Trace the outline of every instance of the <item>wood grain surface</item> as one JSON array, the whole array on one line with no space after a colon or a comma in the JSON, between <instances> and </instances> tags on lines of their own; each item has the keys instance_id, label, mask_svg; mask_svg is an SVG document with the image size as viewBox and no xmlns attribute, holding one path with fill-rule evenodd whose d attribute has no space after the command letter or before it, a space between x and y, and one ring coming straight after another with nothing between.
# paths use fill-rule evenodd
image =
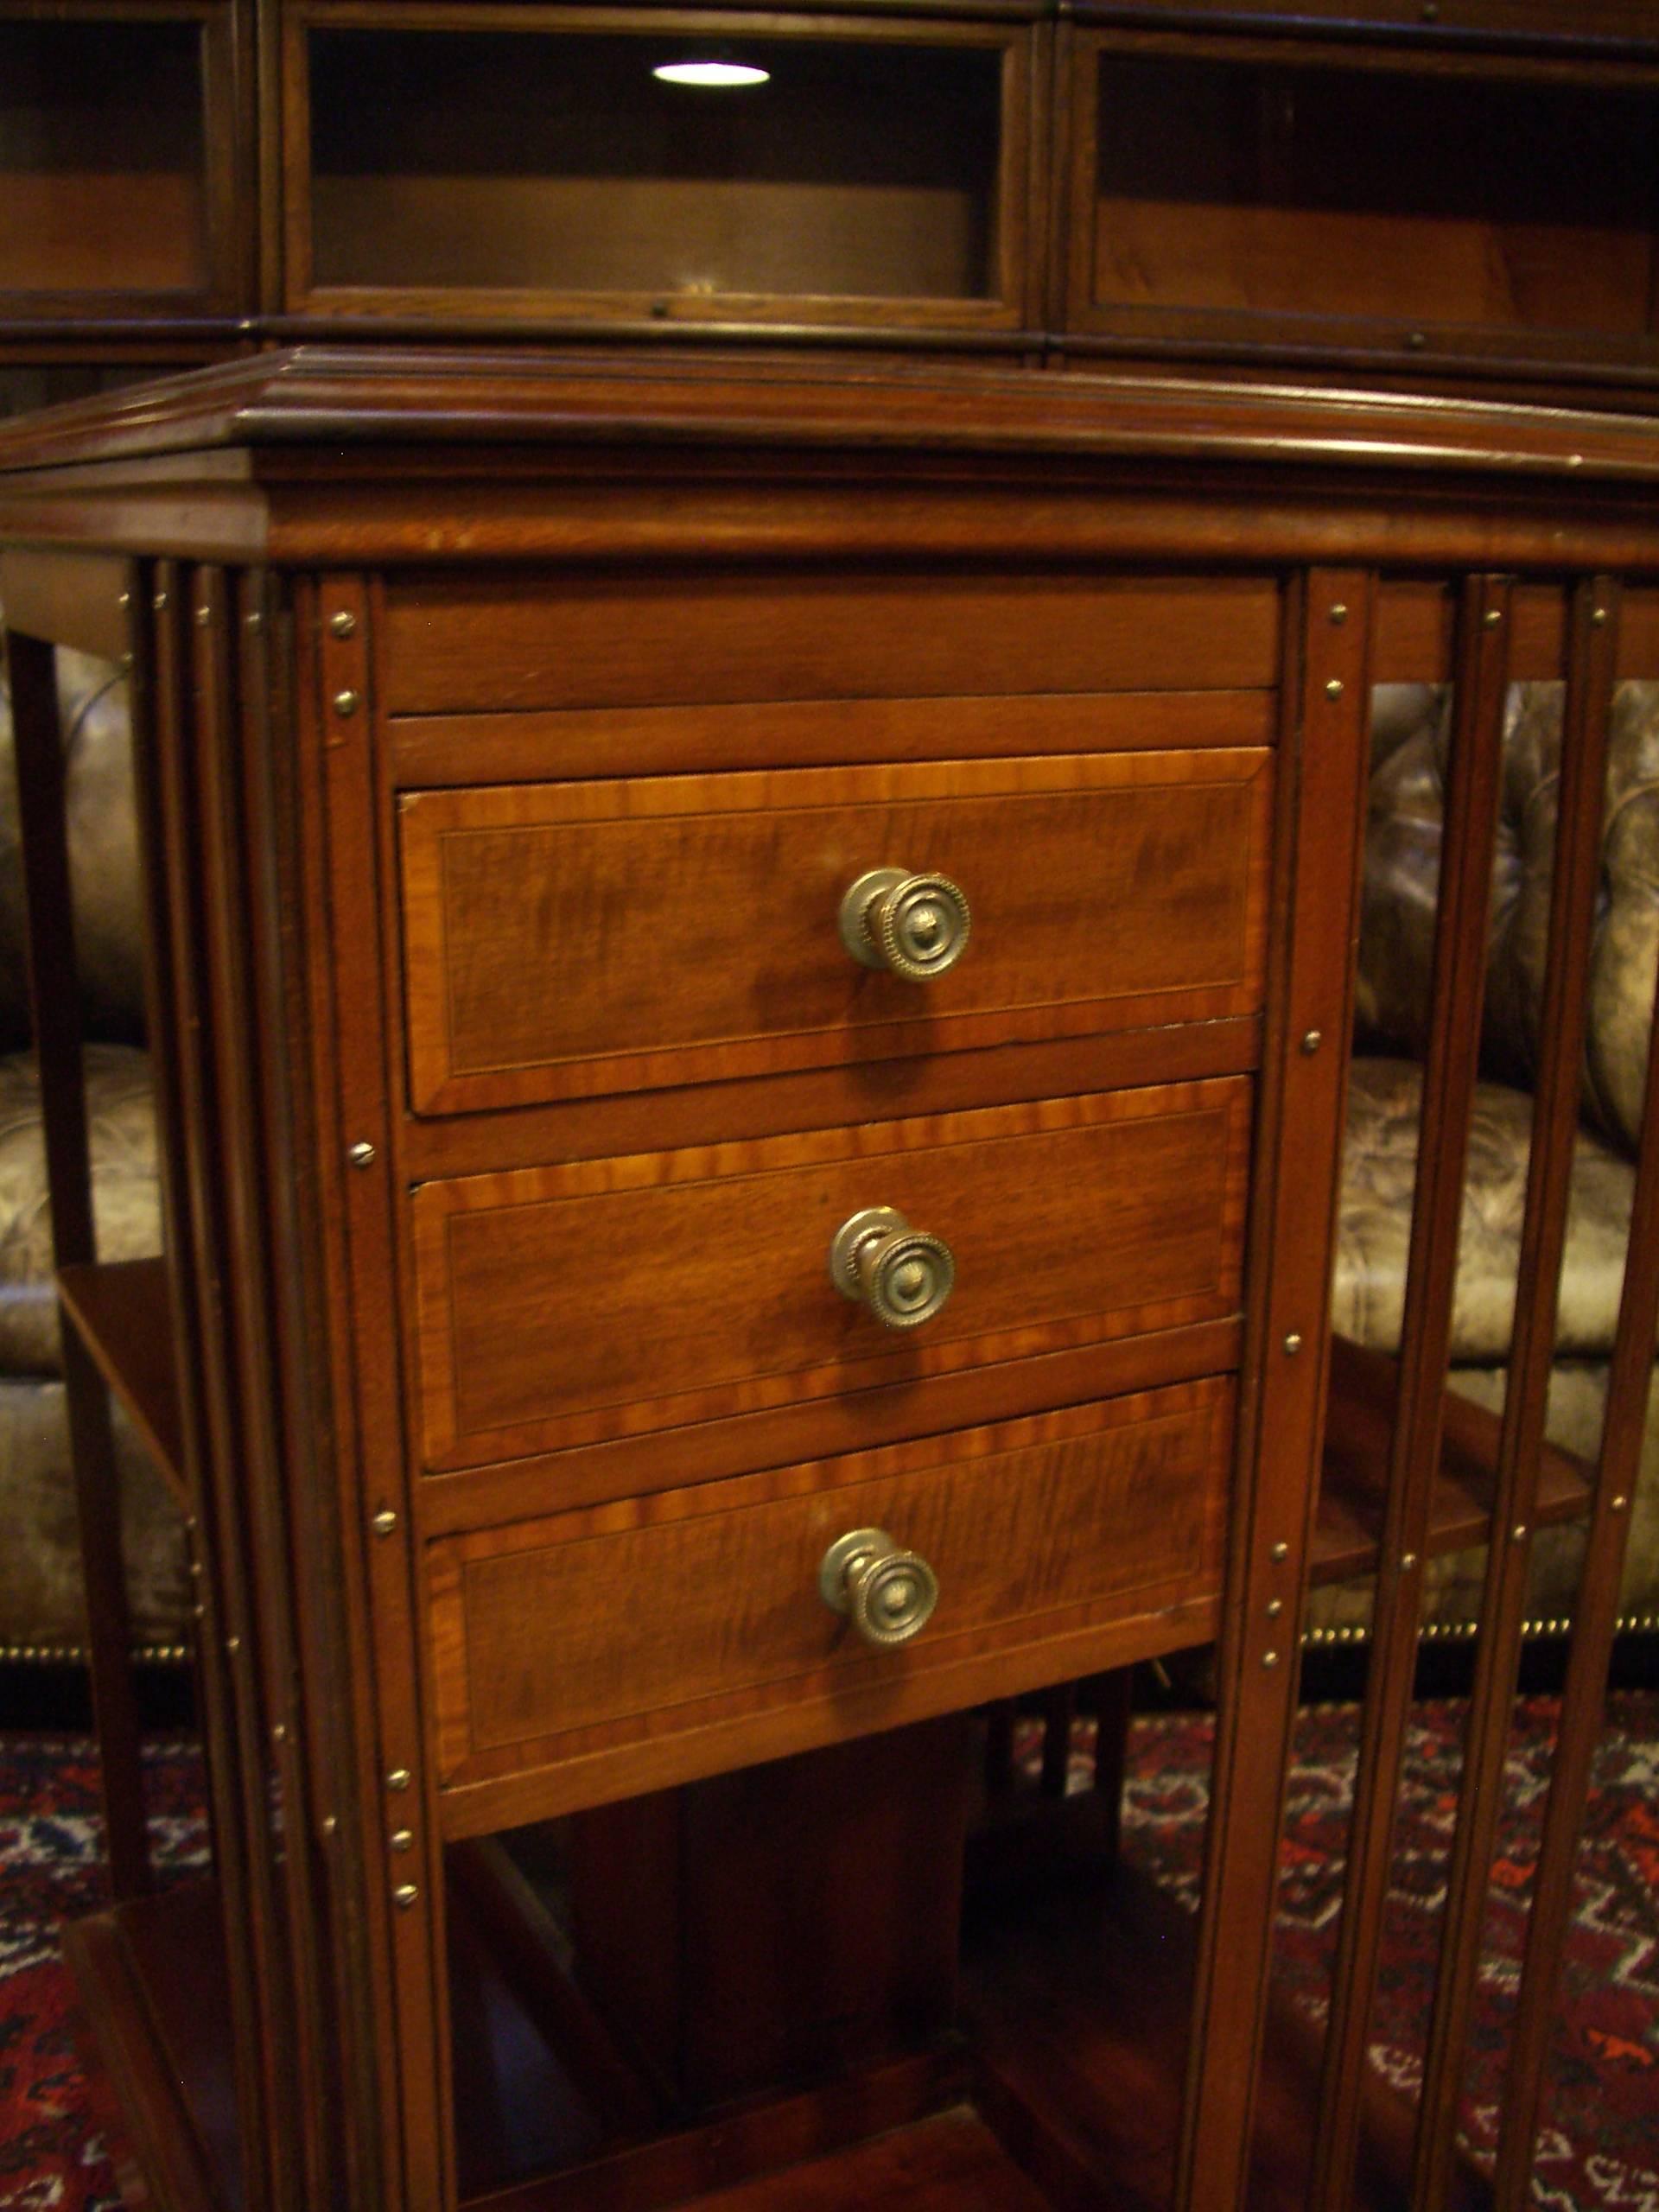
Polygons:
<instances>
[{"instance_id":1,"label":"wood grain surface","mask_svg":"<svg viewBox=\"0 0 1659 2212\"><path fill-rule=\"evenodd\" d=\"M778 700L1269 687L1276 680L1281 593L1271 578L1110 577L1084 574L1002 575L711 573L675 577L550 577L533 571L498 576L452 573L389 578L385 657L385 703L391 715Z\"/></svg>"},{"instance_id":2,"label":"wood grain surface","mask_svg":"<svg viewBox=\"0 0 1659 2212\"><path fill-rule=\"evenodd\" d=\"M1061 1033L1249 1014L1260 1004L1271 779L1265 750L1155 753L429 791L404 798L400 817L406 1001L412 1102L418 1111L512 1105ZM955 969L923 986L860 965L844 950L836 920L842 893L871 867L941 872L963 887L974 917L969 944Z\"/></svg>"},{"instance_id":3,"label":"wood grain surface","mask_svg":"<svg viewBox=\"0 0 1659 2212\"><path fill-rule=\"evenodd\" d=\"M904 1683L931 1669L988 1651L1008 1653L1016 1681L1042 1638L1191 1599L1218 1589L1233 1401L1230 1381L1211 1379L1006 1425L442 1540L429 1548L427 1569L439 1773L451 1785L791 1706L819 1705L830 1720L843 1692ZM942 1591L934 1618L910 1645L871 1649L820 1599L816 1577L825 1548L848 1529L880 1526L934 1567Z\"/></svg>"},{"instance_id":4,"label":"wood grain surface","mask_svg":"<svg viewBox=\"0 0 1659 2212\"><path fill-rule=\"evenodd\" d=\"M420 1363L418 1397L426 1465L441 1469L649 1431L951 1371L990 1358L1022 1357L1225 1315L1236 1308L1251 1084L1234 1077L425 1185L410 1199ZM889 1332L831 1282L827 1262L833 1234L855 1211L891 1205L952 1246L957 1286L943 1312L915 1331Z\"/></svg>"}]
</instances>

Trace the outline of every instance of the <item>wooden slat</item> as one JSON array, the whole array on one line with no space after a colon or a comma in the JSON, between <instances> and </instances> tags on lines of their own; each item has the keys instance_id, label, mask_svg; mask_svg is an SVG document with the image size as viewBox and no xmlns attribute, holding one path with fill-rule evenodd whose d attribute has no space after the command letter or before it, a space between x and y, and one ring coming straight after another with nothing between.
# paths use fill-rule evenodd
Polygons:
<instances>
[{"instance_id":1,"label":"wooden slat","mask_svg":"<svg viewBox=\"0 0 1659 2212\"><path fill-rule=\"evenodd\" d=\"M1414 1192L1399 1381L1369 1673L1313 2169L1313 2212L1345 2212L1349 2205L1422 1586L1422 1567L1440 1439L1466 1154L1475 1089L1509 652L1510 592L1504 580L1478 576L1466 581L1459 601L1457 689L1416 1188Z\"/></svg>"},{"instance_id":2,"label":"wooden slat","mask_svg":"<svg viewBox=\"0 0 1659 2212\"><path fill-rule=\"evenodd\" d=\"M1529 1559L1579 1114L1580 1072L1587 1016L1588 961L1600 881L1600 824L1618 629L1618 589L1610 578L1585 581L1575 593L1561 742L1561 773L1541 1018L1542 1058L1535 1084L1534 1125L1496 1497L1480 1615L1482 1629L1469 1717L1414 2173L1419 2202L1440 2203L1452 2171L1461 2080L1499 1815Z\"/></svg>"},{"instance_id":3,"label":"wooden slat","mask_svg":"<svg viewBox=\"0 0 1659 2212\"><path fill-rule=\"evenodd\" d=\"M1612 1355L1586 1559L1574 1602L1572 1637L1551 1783L1540 1847L1514 2027L1508 2088L1500 2120L1494 2196L1499 2212L1517 2212L1530 2201L1534 2149L1540 2118L1544 2064L1558 2018L1557 1993L1581 1827L1603 1715L1623 1567L1630 1529L1653 1376L1652 1348L1659 1325L1659 1050L1650 1049L1621 1307Z\"/></svg>"},{"instance_id":4,"label":"wooden slat","mask_svg":"<svg viewBox=\"0 0 1659 2212\"><path fill-rule=\"evenodd\" d=\"M1309 573L1286 653L1278 850L1282 867L1298 860L1294 882L1282 880L1276 950L1269 963L1269 1013L1247 1274L1248 1344L1239 1423L1240 1452L1220 1672L1223 1685L1174 2205L1182 2212L1243 2202L1268 1974L1283 1786L1295 1691L1295 1638L1316 1494L1339 1146L1353 988L1353 932L1359 869L1374 578L1351 569Z\"/></svg>"},{"instance_id":5,"label":"wooden slat","mask_svg":"<svg viewBox=\"0 0 1659 2212\"><path fill-rule=\"evenodd\" d=\"M57 1274L59 1296L67 1316L107 1383L126 1410L152 1459L188 1515L191 1503L185 1477L182 1434L167 1261L159 1257L129 1262L68 1267Z\"/></svg>"}]
</instances>

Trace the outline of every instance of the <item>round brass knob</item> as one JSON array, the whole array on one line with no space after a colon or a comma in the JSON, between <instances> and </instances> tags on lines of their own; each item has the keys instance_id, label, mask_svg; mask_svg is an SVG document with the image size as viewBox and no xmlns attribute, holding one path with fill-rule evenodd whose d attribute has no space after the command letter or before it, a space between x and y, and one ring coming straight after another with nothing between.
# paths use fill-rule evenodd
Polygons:
<instances>
[{"instance_id":1,"label":"round brass knob","mask_svg":"<svg viewBox=\"0 0 1659 2212\"><path fill-rule=\"evenodd\" d=\"M819 1590L827 1605L849 1621L864 1641L884 1649L914 1638L932 1615L939 1595L938 1578L920 1555L899 1548L884 1530L862 1528L846 1534L829 1548L819 1567Z\"/></svg>"},{"instance_id":2,"label":"round brass knob","mask_svg":"<svg viewBox=\"0 0 1659 2212\"><path fill-rule=\"evenodd\" d=\"M915 1327L936 1316L950 1297L955 1281L955 1259L943 1238L912 1229L903 1214L887 1206L861 1209L842 1225L832 1241L830 1265L832 1280L848 1299L864 1303L884 1325L899 1331Z\"/></svg>"},{"instance_id":3,"label":"round brass knob","mask_svg":"<svg viewBox=\"0 0 1659 2212\"><path fill-rule=\"evenodd\" d=\"M868 871L856 880L842 898L838 922L842 943L852 957L864 965L887 970L908 981L926 982L949 970L961 957L970 934L971 917L967 898L957 884L938 873L910 874L894 866Z\"/></svg>"}]
</instances>

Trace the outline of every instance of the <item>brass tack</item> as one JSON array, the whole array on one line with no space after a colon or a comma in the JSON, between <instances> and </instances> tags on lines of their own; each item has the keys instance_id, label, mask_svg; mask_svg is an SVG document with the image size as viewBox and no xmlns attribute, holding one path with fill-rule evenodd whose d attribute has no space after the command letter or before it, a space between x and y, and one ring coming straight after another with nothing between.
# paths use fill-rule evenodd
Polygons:
<instances>
[{"instance_id":1,"label":"brass tack","mask_svg":"<svg viewBox=\"0 0 1659 2212\"><path fill-rule=\"evenodd\" d=\"M207 1611L205 1605L198 1604L192 1608L192 1618L199 1621L205 1619Z\"/></svg>"},{"instance_id":2,"label":"brass tack","mask_svg":"<svg viewBox=\"0 0 1659 2212\"><path fill-rule=\"evenodd\" d=\"M1415 1567L1418 1562L1417 1554L1408 1551L1402 1554L1400 1563L1402 1572L1408 1573Z\"/></svg>"},{"instance_id":3,"label":"brass tack","mask_svg":"<svg viewBox=\"0 0 1659 2212\"><path fill-rule=\"evenodd\" d=\"M1501 624L1503 618L1502 610L1496 608L1488 608L1483 617L1484 626L1489 629L1496 628Z\"/></svg>"},{"instance_id":4,"label":"brass tack","mask_svg":"<svg viewBox=\"0 0 1659 2212\"><path fill-rule=\"evenodd\" d=\"M386 1785L389 1789L398 1792L407 1789L410 1784L411 1776L409 1769L399 1767L392 1770L386 1775Z\"/></svg>"},{"instance_id":5,"label":"brass tack","mask_svg":"<svg viewBox=\"0 0 1659 2212\"><path fill-rule=\"evenodd\" d=\"M1624 1510L1629 1503L1626 1495L1620 1494L1613 1497L1611 1501L1611 1510L1616 1512Z\"/></svg>"},{"instance_id":6,"label":"brass tack","mask_svg":"<svg viewBox=\"0 0 1659 2212\"><path fill-rule=\"evenodd\" d=\"M350 718L356 714L359 702L359 695L355 690L347 687L336 693L333 703L337 715L343 719Z\"/></svg>"},{"instance_id":7,"label":"brass tack","mask_svg":"<svg viewBox=\"0 0 1659 2212\"><path fill-rule=\"evenodd\" d=\"M1591 613L1590 620L1593 626L1604 626L1609 619L1607 608L1599 606Z\"/></svg>"},{"instance_id":8,"label":"brass tack","mask_svg":"<svg viewBox=\"0 0 1659 2212\"><path fill-rule=\"evenodd\" d=\"M324 1816L321 1823L321 1832L325 1839L332 1838L337 1831L338 1824L337 1815L330 1815Z\"/></svg>"},{"instance_id":9,"label":"brass tack","mask_svg":"<svg viewBox=\"0 0 1659 2212\"><path fill-rule=\"evenodd\" d=\"M1346 603L1338 601L1332 604L1329 610L1329 620L1334 626L1340 626L1345 622L1349 612Z\"/></svg>"},{"instance_id":10,"label":"brass tack","mask_svg":"<svg viewBox=\"0 0 1659 2212\"><path fill-rule=\"evenodd\" d=\"M162 588L156 591L153 595L152 601L153 610L159 613L164 611L169 603L169 594L166 589Z\"/></svg>"},{"instance_id":11,"label":"brass tack","mask_svg":"<svg viewBox=\"0 0 1659 2212\"><path fill-rule=\"evenodd\" d=\"M188 1573L194 1579L200 1580L205 1573L205 1568L200 1560L191 1560L188 1564Z\"/></svg>"},{"instance_id":12,"label":"brass tack","mask_svg":"<svg viewBox=\"0 0 1659 2212\"><path fill-rule=\"evenodd\" d=\"M1344 686L1342 679L1334 677L1327 681L1325 689L1326 698L1335 701L1343 696Z\"/></svg>"},{"instance_id":13,"label":"brass tack","mask_svg":"<svg viewBox=\"0 0 1659 2212\"><path fill-rule=\"evenodd\" d=\"M1268 1602L1266 1607L1267 1617L1270 1618L1276 1618L1283 1612L1283 1600L1275 1597Z\"/></svg>"},{"instance_id":14,"label":"brass tack","mask_svg":"<svg viewBox=\"0 0 1659 2212\"><path fill-rule=\"evenodd\" d=\"M1408 334L1405 343L1409 350L1421 350L1427 345L1427 334L1421 330L1412 330ZM1434 20L1432 16L1426 20Z\"/></svg>"},{"instance_id":15,"label":"brass tack","mask_svg":"<svg viewBox=\"0 0 1659 2212\"><path fill-rule=\"evenodd\" d=\"M198 626L205 627L210 626L213 617L213 611L210 605L203 604L197 607L194 618Z\"/></svg>"},{"instance_id":16,"label":"brass tack","mask_svg":"<svg viewBox=\"0 0 1659 2212\"><path fill-rule=\"evenodd\" d=\"M232 1635L226 1637L225 1647L227 1656L234 1657L241 1649L241 1640L239 1636Z\"/></svg>"},{"instance_id":17,"label":"brass tack","mask_svg":"<svg viewBox=\"0 0 1659 2212\"><path fill-rule=\"evenodd\" d=\"M373 1143L367 1141L359 1141L349 1148L348 1158L352 1165L359 1169L365 1169L372 1164L377 1156L377 1149Z\"/></svg>"},{"instance_id":18,"label":"brass tack","mask_svg":"<svg viewBox=\"0 0 1659 2212\"><path fill-rule=\"evenodd\" d=\"M404 1853L412 1848L414 1839L412 1832L407 1828L400 1828L391 1834L389 1839L390 1848L394 1853Z\"/></svg>"},{"instance_id":19,"label":"brass tack","mask_svg":"<svg viewBox=\"0 0 1659 2212\"><path fill-rule=\"evenodd\" d=\"M128 608L131 603L131 593L128 590L124 590L118 594L116 603L118 608L124 609Z\"/></svg>"},{"instance_id":20,"label":"brass tack","mask_svg":"<svg viewBox=\"0 0 1659 2212\"><path fill-rule=\"evenodd\" d=\"M1289 1547L1287 1542L1281 1541L1274 1545L1271 1549L1270 1557L1275 1562L1282 1562L1288 1559L1289 1554Z\"/></svg>"},{"instance_id":21,"label":"brass tack","mask_svg":"<svg viewBox=\"0 0 1659 2212\"><path fill-rule=\"evenodd\" d=\"M245 618L245 626L250 631L257 632L263 628L264 617L261 610L255 609L249 612Z\"/></svg>"},{"instance_id":22,"label":"brass tack","mask_svg":"<svg viewBox=\"0 0 1659 2212\"><path fill-rule=\"evenodd\" d=\"M1268 1649L1262 1655L1262 1663L1264 1669L1271 1669L1278 1665L1281 1654L1275 1649Z\"/></svg>"},{"instance_id":23,"label":"brass tack","mask_svg":"<svg viewBox=\"0 0 1659 2212\"><path fill-rule=\"evenodd\" d=\"M1302 1350L1304 1339L1300 1333L1294 1331L1287 1333L1283 1339L1283 1349L1287 1356L1295 1357Z\"/></svg>"},{"instance_id":24,"label":"brass tack","mask_svg":"<svg viewBox=\"0 0 1659 2212\"><path fill-rule=\"evenodd\" d=\"M416 1885L410 1883L398 1885L393 1891L394 1900L399 1909L406 1910L411 1908L418 1899L419 1891Z\"/></svg>"},{"instance_id":25,"label":"brass tack","mask_svg":"<svg viewBox=\"0 0 1659 2212\"><path fill-rule=\"evenodd\" d=\"M329 626L334 635L342 639L348 639L355 633L357 626L356 617L349 609L341 608L334 612L330 617Z\"/></svg>"},{"instance_id":26,"label":"brass tack","mask_svg":"<svg viewBox=\"0 0 1659 2212\"><path fill-rule=\"evenodd\" d=\"M285 1724L279 1722L272 1726L271 1735L273 1742L280 1744L286 1740L288 1731Z\"/></svg>"},{"instance_id":27,"label":"brass tack","mask_svg":"<svg viewBox=\"0 0 1659 2212\"><path fill-rule=\"evenodd\" d=\"M389 1536L397 1527L397 1516L396 1512L389 1508L383 1508L374 1515L372 1524L376 1534L383 1538Z\"/></svg>"},{"instance_id":28,"label":"brass tack","mask_svg":"<svg viewBox=\"0 0 1659 2212\"><path fill-rule=\"evenodd\" d=\"M1524 1540L1528 1534L1528 1526L1523 1522L1516 1522L1511 1531L1513 1541L1519 1541Z\"/></svg>"},{"instance_id":29,"label":"brass tack","mask_svg":"<svg viewBox=\"0 0 1659 2212\"><path fill-rule=\"evenodd\" d=\"M1312 1028L1305 1033L1300 1041L1300 1049L1304 1054L1311 1056L1319 1052L1323 1041L1322 1032L1317 1028Z\"/></svg>"}]
</instances>

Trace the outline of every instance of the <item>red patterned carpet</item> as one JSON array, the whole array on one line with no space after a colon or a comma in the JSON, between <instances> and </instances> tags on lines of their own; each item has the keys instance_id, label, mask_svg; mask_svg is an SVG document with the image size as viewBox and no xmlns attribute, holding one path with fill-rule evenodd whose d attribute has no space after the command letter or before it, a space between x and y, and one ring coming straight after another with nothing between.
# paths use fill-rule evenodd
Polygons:
<instances>
[{"instance_id":1,"label":"red patterned carpet","mask_svg":"<svg viewBox=\"0 0 1659 2212\"><path fill-rule=\"evenodd\" d=\"M1659 2212L1659 1693L1616 1699L1580 1860L1575 1923L1564 1977L1549 2115L1533 2200L1553 2212ZM0 1738L0 2212L104 2212L120 2204L101 2141L90 2122L68 2023L68 1989L57 1961L56 1923L98 1903L94 1776L86 1741L20 1735ZM1410 2090L1419 2075L1459 1759L1459 1708L1433 1704L1417 1708L1373 2056L1391 2080ZM1301 1717L1282 1865L1278 1965L1289 1987L1315 2014L1322 2008L1340 1892L1341 1856L1353 1757L1354 1708L1312 1708ZM1555 1707L1539 1699L1518 1706L1510 1755L1506 1819L1493 1891L1465 2120L1472 2146L1488 2150L1548 1771ZM1125 1850L1190 1904L1197 1897L1211 1741L1204 1716L1143 1719L1133 1733ZM157 1745L149 1769L158 1864L170 1875L200 1864L205 1850L199 1764L187 1746Z\"/></svg>"}]
</instances>

